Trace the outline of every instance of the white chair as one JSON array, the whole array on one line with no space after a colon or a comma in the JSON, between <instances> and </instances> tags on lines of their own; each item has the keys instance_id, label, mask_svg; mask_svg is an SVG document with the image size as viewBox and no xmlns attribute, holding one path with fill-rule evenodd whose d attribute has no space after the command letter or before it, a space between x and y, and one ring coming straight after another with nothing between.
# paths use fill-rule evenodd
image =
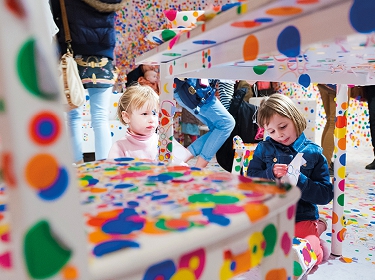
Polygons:
<instances>
[{"instance_id":1,"label":"white chair","mask_svg":"<svg viewBox=\"0 0 375 280\"><path fill-rule=\"evenodd\" d=\"M245 177L246 176L249 163L253 156L254 151L257 145L257 143L243 143L243 141L240 136L237 135L233 137L233 148L235 151L231 173L236 174L240 174L242 173Z\"/></svg>"}]
</instances>

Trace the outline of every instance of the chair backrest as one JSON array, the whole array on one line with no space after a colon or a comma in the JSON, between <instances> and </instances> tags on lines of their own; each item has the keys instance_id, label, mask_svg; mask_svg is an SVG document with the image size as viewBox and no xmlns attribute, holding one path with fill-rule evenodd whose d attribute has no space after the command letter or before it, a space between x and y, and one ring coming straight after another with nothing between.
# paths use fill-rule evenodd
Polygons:
<instances>
[{"instance_id":1,"label":"chair backrest","mask_svg":"<svg viewBox=\"0 0 375 280\"><path fill-rule=\"evenodd\" d=\"M235 151L233 161L232 169L231 173L236 174L241 174L245 176L246 176L248 167L250 162L253 157L253 154L255 149L257 145L257 143L243 143L243 140L237 135L233 137L233 148Z\"/></svg>"},{"instance_id":2,"label":"chair backrest","mask_svg":"<svg viewBox=\"0 0 375 280\"><path fill-rule=\"evenodd\" d=\"M59 101L62 95L62 88L59 83L57 69L56 46L51 44L52 40L45 12L50 10L47 1L24 0L15 2L3 1L0 11L0 85L0 136L1 140L0 157L0 251L0 278L9 280L22 279L90 279L88 267L88 255L84 227L83 210L79 200L78 177L72 165L73 159L67 131L64 127L63 105ZM48 6L43 10L42 2Z\"/></svg>"}]
</instances>

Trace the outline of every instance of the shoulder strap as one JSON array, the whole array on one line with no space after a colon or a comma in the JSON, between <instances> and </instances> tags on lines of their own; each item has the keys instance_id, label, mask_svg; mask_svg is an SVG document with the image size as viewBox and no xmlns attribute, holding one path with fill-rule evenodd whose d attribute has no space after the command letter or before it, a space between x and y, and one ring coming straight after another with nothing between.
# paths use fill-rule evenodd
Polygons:
<instances>
[{"instance_id":1,"label":"shoulder strap","mask_svg":"<svg viewBox=\"0 0 375 280\"><path fill-rule=\"evenodd\" d=\"M72 41L69 26L67 15L66 11L65 2L64 0L60 0L61 14L62 19L63 23L65 37L65 41L67 44L67 49L72 53L71 43Z\"/></svg>"}]
</instances>

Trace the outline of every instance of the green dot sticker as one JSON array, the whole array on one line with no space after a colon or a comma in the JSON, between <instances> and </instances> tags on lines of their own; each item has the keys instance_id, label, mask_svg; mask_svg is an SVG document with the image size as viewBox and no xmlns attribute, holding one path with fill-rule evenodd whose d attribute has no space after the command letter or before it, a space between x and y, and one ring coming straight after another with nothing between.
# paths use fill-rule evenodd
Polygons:
<instances>
[{"instance_id":1,"label":"green dot sticker","mask_svg":"<svg viewBox=\"0 0 375 280\"><path fill-rule=\"evenodd\" d=\"M268 68L267 65L257 65L259 66L254 66L253 69L254 73L258 75L261 75L265 73Z\"/></svg>"},{"instance_id":2,"label":"green dot sticker","mask_svg":"<svg viewBox=\"0 0 375 280\"><path fill-rule=\"evenodd\" d=\"M28 39L23 45L19 51L17 59L17 70L19 78L22 84L28 91L34 95L44 99L50 100L54 100L58 98L58 93L51 93L43 92L40 88L37 74L38 74L36 53L35 43L35 39Z\"/></svg>"},{"instance_id":3,"label":"green dot sticker","mask_svg":"<svg viewBox=\"0 0 375 280\"><path fill-rule=\"evenodd\" d=\"M27 232L24 239L24 255L27 268L31 277L37 279L43 279L48 278L58 273L67 263L71 257L72 251L66 248L61 243L51 231L49 223L46 221L42 220L31 227Z\"/></svg>"}]
</instances>

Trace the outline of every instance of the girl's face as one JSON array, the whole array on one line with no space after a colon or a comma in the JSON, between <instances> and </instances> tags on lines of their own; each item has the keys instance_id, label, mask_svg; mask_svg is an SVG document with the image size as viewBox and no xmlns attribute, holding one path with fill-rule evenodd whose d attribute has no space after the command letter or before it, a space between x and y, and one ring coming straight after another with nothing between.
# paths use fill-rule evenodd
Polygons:
<instances>
[{"instance_id":1,"label":"girl's face","mask_svg":"<svg viewBox=\"0 0 375 280\"><path fill-rule=\"evenodd\" d=\"M296 129L294 124L292 120L288 118L282 116L278 114L274 114L271 118L269 124L264 126L265 131L267 132L272 139L286 146L288 146L292 144L298 138Z\"/></svg>"},{"instance_id":2,"label":"girl's face","mask_svg":"<svg viewBox=\"0 0 375 280\"><path fill-rule=\"evenodd\" d=\"M133 134L144 136L154 134L158 125L158 115L157 108L152 108L147 101L140 109L133 109L131 113L123 112L122 113L123 120L129 125L129 129Z\"/></svg>"}]
</instances>

